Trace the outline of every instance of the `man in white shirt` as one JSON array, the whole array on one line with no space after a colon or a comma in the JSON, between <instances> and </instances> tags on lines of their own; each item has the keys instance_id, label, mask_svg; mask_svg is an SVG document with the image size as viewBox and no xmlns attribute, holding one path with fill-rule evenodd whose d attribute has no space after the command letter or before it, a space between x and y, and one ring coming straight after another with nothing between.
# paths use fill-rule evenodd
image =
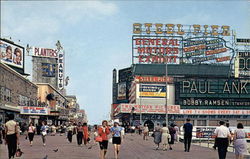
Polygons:
<instances>
[{"instance_id":1,"label":"man in white shirt","mask_svg":"<svg viewBox=\"0 0 250 159\"><path fill-rule=\"evenodd\" d=\"M216 128L214 133L215 133L216 140L216 144L218 148L218 151L219 159L224 159L226 158L227 148L229 144L229 139L231 136L231 135L228 128L224 126L225 122L224 121L220 121L219 124L220 126Z\"/></svg>"}]
</instances>

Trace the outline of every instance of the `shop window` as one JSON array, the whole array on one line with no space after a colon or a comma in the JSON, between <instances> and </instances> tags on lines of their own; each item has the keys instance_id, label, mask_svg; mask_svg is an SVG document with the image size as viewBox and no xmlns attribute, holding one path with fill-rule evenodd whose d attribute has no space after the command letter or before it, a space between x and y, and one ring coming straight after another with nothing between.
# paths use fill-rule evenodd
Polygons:
<instances>
[{"instance_id":1,"label":"shop window","mask_svg":"<svg viewBox=\"0 0 250 159\"><path fill-rule=\"evenodd\" d=\"M206 126L206 120L197 120L197 126Z\"/></svg>"},{"instance_id":2,"label":"shop window","mask_svg":"<svg viewBox=\"0 0 250 159\"><path fill-rule=\"evenodd\" d=\"M250 120L238 120L237 123L242 123L244 127L245 126L250 126Z\"/></svg>"},{"instance_id":3,"label":"shop window","mask_svg":"<svg viewBox=\"0 0 250 159\"><path fill-rule=\"evenodd\" d=\"M218 126L219 124L219 120L209 120L209 126Z\"/></svg>"}]
</instances>

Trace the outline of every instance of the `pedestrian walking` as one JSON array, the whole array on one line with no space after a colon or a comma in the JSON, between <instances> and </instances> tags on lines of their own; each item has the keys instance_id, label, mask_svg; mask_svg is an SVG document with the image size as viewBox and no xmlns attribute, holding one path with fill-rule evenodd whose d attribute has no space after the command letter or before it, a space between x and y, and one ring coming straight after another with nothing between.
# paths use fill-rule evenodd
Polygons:
<instances>
[{"instance_id":1,"label":"pedestrian walking","mask_svg":"<svg viewBox=\"0 0 250 159\"><path fill-rule=\"evenodd\" d=\"M163 151L166 151L168 148L168 142L170 138L169 129L166 127L166 123L163 123L163 127L161 128L162 136Z\"/></svg>"},{"instance_id":2,"label":"pedestrian walking","mask_svg":"<svg viewBox=\"0 0 250 159\"><path fill-rule=\"evenodd\" d=\"M225 125L224 127L225 122L224 121L220 121L219 124L220 126L216 128L214 134L215 132L215 137L217 138L216 140L216 144L218 148L218 151L219 159L225 159L226 157L227 149L229 144L229 140L231 137L231 135L228 128Z\"/></svg>"},{"instance_id":3,"label":"pedestrian walking","mask_svg":"<svg viewBox=\"0 0 250 159\"><path fill-rule=\"evenodd\" d=\"M78 146L81 146L82 145L83 135L83 127L81 123L82 122L79 122L77 128L76 127L77 133L77 142Z\"/></svg>"},{"instance_id":4,"label":"pedestrian walking","mask_svg":"<svg viewBox=\"0 0 250 159\"><path fill-rule=\"evenodd\" d=\"M44 147L46 144L46 139L47 131L47 127L44 121L42 123L41 130L41 134L43 145Z\"/></svg>"},{"instance_id":5,"label":"pedestrian walking","mask_svg":"<svg viewBox=\"0 0 250 159\"><path fill-rule=\"evenodd\" d=\"M175 135L175 140L177 144L179 141L179 128L175 123L174 128L176 132Z\"/></svg>"},{"instance_id":6,"label":"pedestrian walking","mask_svg":"<svg viewBox=\"0 0 250 159\"><path fill-rule=\"evenodd\" d=\"M52 123L51 130L51 136L55 136L56 134L56 126L53 124Z\"/></svg>"},{"instance_id":7,"label":"pedestrian walking","mask_svg":"<svg viewBox=\"0 0 250 159\"><path fill-rule=\"evenodd\" d=\"M185 152L189 152L190 150L191 143L192 139L192 134L193 126L190 122L190 119L188 118L187 117L186 122L183 127L184 133L184 150Z\"/></svg>"},{"instance_id":8,"label":"pedestrian walking","mask_svg":"<svg viewBox=\"0 0 250 159\"><path fill-rule=\"evenodd\" d=\"M148 126L146 125L148 124L145 124L143 130L143 140L148 140L149 130Z\"/></svg>"},{"instance_id":9,"label":"pedestrian walking","mask_svg":"<svg viewBox=\"0 0 250 159\"><path fill-rule=\"evenodd\" d=\"M103 141L99 142L101 152L100 150L100 159L105 159L106 153L107 153L108 143L108 136L110 132L108 125L108 123L105 119L103 122L102 120L102 124L98 129L98 135L103 139L101 140Z\"/></svg>"},{"instance_id":10,"label":"pedestrian walking","mask_svg":"<svg viewBox=\"0 0 250 159\"><path fill-rule=\"evenodd\" d=\"M29 125L28 130L28 136L30 144L31 147L33 143L33 140L35 132L35 126L34 128L32 121Z\"/></svg>"},{"instance_id":11,"label":"pedestrian walking","mask_svg":"<svg viewBox=\"0 0 250 159\"><path fill-rule=\"evenodd\" d=\"M174 145L175 137L176 130L174 128L174 124L172 123L169 128L169 133L171 137L171 139L169 141L169 149L172 150L172 146Z\"/></svg>"},{"instance_id":12,"label":"pedestrian walking","mask_svg":"<svg viewBox=\"0 0 250 159\"><path fill-rule=\"evenodd\" d=\"M67 138L70 143L72 143L72 139L74 126L73 127L72 123L70 123L67 129Z\"/></svg>"},{"instance_id":13,"label":"pedestrian walking","mask_svg":"<svg viewBox=\"0 0 250 159\"><path fill-rule=\"evenodd\" d=\"M3 139L2 129L3 131L3 125L0 121L0 144L4 143L3 142L2 138Z\"/></svg>"},{"instance_id":14,"label":"pedestrian walking","mask_svg":"<svg viewBox=\"0 0 250 159\"><path fill-rule=\"evenodd\" d=\"M157 145L156 150L160 149L159 148L159 144L161 143L162 136L162 133L161 128L159 123L157 123L157 126L155 128L154 133L153 131L154 143Z\"/></svg>"},{"instance_id":15,"label":"pedestrian walking","mask_svg":"<svg viewBox=\"0 0 250 159\"><path fill-rule=\"evenodd\" d=\"M84 145L86 146L90 139L89 136L88 126L87 123L83 123L83 137Z\"/></svg>"},{"instance_id":16,"label":"pedestrian walking","mask_svg":"<svg viewBox=\"0 0 250 159\"><path fill-rule=\"evenodd\" d=\"M139 128L139 135L141 136L143 128L143 127L140 123Z\"/></svg>"},{"instance_id":17,"label":"pedestrian walking","mask_svg":"<svg viewBox=\"0 0 250 159\"><path fill-rule=\"evenodd\" d=\"M235 130L234 137L233 142L234 140L234 144L236 159L243 159L245 154L246 156L248 153L247 147L247 143L246 138L247 138L247 134L244 130L244 127L242 123L238 123L237 125L237 129Z\"/></svg>"},{"instance_id":18,"label":"pedestrian walking","mask_svg":"<svg viewBox=\"0 0 250 159\"><path fill-rule=\"evenodd\" d=\"M17 148L17 145L19 145L19 133L20 133L17 126L17 122L14 121L14 114L9 114L9 120L10 121L6 122L5 127L5 144L9 145L8 146L8 153L9 159L14 158Z\"/></svg>"},{"instance_id":19,"label":"pedestrian walking","mask_svg":"<svg viewBox=\"0 0 250 159\"><path fill-rule=\"evenodd\" d=\"M122 140L122 132L123 128L119 126L119 123L118 122L114 122L114 126L109 130L112 132L112 142L114 146L114 153L115 159L118 159L118 155L120 151L120 148Z\"/></svg>"}]
</instances>

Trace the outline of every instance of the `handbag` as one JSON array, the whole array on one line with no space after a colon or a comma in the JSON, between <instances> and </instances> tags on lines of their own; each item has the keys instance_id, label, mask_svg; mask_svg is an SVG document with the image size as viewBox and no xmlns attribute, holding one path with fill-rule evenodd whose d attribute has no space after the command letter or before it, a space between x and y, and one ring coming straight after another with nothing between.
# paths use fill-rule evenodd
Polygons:
<instances>
[{"instance_id":1,"label":"handbag","mask_svg":"<svg viewBox=\"0 0 250 159\"><path fill-rule=\"evenodd\" d=\"M103 140L101 136L97 136L95 139L96 142L102 142Z\"/></svg>"},{"instance_id":2,"label":"handbag","mask_svg":"<svg viewBox=\"0 0 250 159\"><path fill-rule=\"evenodd\" d=\"M108 140L110 144L111 143L113 142L113 138L111 138Z\"/></svg>"},{"instance_id":3,"label":"handbag","mask_svg":"<svg viewBox=\"0 0 250 159\"><path fill-rule=\"evenodd\" d=\"M47 134L46 131L42 131L42 135L45 136Z\"/></svg>"},{"instance_id":4,"label":"handbag","mask_svg":"<svg viewBox=\"0 0 250 159\"><path fill-rule=\"evenodd\" d=\"M17 158L18 157L21 157L23 153L20 148L18 144L18 146L15 154Z\"/></svg>"}]
</instances>

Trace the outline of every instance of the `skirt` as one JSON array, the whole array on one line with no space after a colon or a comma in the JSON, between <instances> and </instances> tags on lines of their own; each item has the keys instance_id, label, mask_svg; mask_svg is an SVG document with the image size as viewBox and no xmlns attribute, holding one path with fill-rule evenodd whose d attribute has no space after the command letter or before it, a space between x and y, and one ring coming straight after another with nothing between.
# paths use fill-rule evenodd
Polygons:
<instances>
[{"instance_id":1,"label":"skirt","mask_svg":"<svg viewBox=\"0 0 250 159\"><path fill-rule=\"evenodd\" d=\"M113 137L112 139L112 143L115 144L120 145L121 143L121 137Z\"/></svg>"}]
</instances>

